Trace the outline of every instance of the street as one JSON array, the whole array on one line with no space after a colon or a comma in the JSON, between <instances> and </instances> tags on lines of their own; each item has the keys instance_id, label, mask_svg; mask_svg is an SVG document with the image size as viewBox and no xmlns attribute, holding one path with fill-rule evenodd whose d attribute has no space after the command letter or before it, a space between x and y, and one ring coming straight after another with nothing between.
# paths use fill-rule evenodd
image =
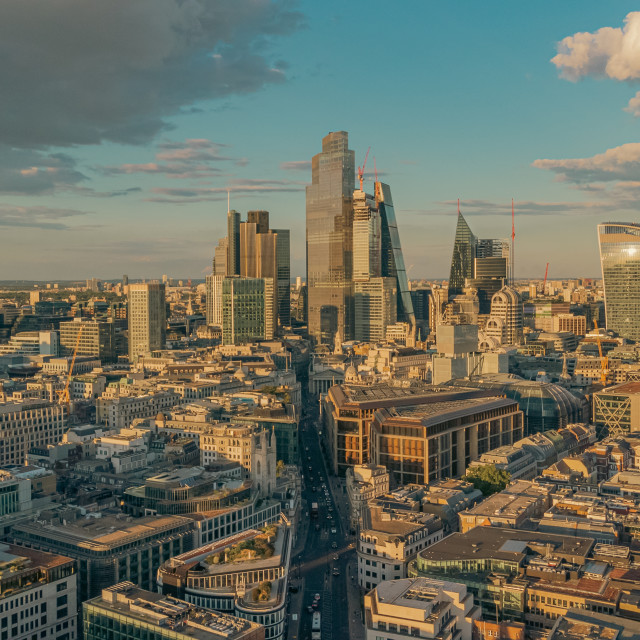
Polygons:
<instances>
[{"instance_id":1,"label":"street","mask_svg":"<svg viewBox=\"0 0 640 640\"><path fill-rule=\"evenodd\" d=\"M346 529L348 522L342 519L334 501L318 436L317 412L312 405L303 414L300 425L301 459L301 468L304 479L303 499L307 502L302 518L309 518L306 542L303 550L294 560L293 574L303 580L302 611L289 613L299 613L300 621L298 638L302 640L310 639L312 614L306 609L312 606L318 593L320 598L317 608L321 613L322 631L322 640L337 640L351 637L349 621L350 610L347 582L350 578L348 564L354 574L355 556L354 539ZM359 611L351 611L352 624L359 624ZM317 516L310 512L313 502L318 504ZM340 499L347 499L342 493Z\"/></svg>"}]
</instances>

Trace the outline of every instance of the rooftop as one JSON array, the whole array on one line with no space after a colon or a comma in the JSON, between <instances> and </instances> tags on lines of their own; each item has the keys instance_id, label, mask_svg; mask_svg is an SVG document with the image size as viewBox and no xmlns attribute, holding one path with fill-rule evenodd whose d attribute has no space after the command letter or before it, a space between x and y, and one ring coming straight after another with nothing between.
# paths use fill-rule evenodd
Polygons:
<instances>
[{"instance_id":1,"label":"rooftop","mask_svg":"<svg viewBox=\"0 0 640 640\"><path fill-rule=\"evenodd\" d=\"M168 629L178 634L197 640L216 640L222 638L229 640L239 639L253 631L260 629L260 625L228 614L214 612L207 609L200 609L189 603L175 598L137 588L130 582L123 582L102 591L102 596L92 599L86 603L147 624Z\"/></svg>"}]
</instances>

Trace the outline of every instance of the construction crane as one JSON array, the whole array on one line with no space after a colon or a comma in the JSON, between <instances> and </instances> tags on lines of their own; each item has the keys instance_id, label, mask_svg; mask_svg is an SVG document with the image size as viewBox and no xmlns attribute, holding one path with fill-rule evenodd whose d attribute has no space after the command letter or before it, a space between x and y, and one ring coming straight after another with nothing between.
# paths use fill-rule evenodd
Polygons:
<instances>
[{"instance_id":1,"label":"construction crane","mask_svg":"<svg viewBox=\"0 0 640 640\"><path fill-rule=\"evenodd\" d=\"M69 389L76 359L79 348L83 327L84 326L80 325L71 361L65 386L62 392L60 392L58 404L62 405L67 404L67 416L70 412L70 396Z\"/></svg>"},{"instance_id":2,"label":"construction crane","mask_svg":"<svg viewBox=\"0 0 640 640\"><path fill-rule=\"evenodd\" d=\"M358 175L360 186L360 190L363 191L363 188L364 172L371 147L370 146L367 150L362 167L358 167Z\"/></svg>"},{"instance_id":3,"label":"construction crane","mask_svg":"<svg viewBox=\"0 0 640 640\"><path fill-rule=\"evenodd\" d=\"M542 295L544 296L546 293L546 286L547 278L548 274L549 262L547 262L546 265L545 273L542 290Z\"/></svg>"},{"instance_id":4,"label":"construction crane","mask_svg":"<svg viewBox=\"0 0 640 640\"><path fill-rule=\"evenodd\" d=\"M608 359L605 355L604 357L602 347L599 331L598 325L596 320L594 320L594 327L596 331L596 337L598 348L601 365L601 382L603 386L606 386L607 375L608 369Z\"/></svg>"}]
</instances>

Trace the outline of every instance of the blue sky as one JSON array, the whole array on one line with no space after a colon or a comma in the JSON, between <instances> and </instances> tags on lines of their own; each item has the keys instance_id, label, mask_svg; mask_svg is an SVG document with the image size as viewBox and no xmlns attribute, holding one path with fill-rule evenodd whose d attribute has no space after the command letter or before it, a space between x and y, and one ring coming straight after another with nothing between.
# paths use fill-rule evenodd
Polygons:
<instances>
[{"instance_id":1,"label":"blue sky","mask_svg":"<svg viewBox=\"0 0 640 640\"><path fill-rule=\"evenodd\" d=\"M216 239L224 234L227 187L232 190L232 206L238 210L269 209L272 226L292 229L292 275L304 275L304 185L311 179L307 161L320 150L322 136L332 130L347 130L359 164L370 145L369 170L375 156L379 173L392 187L410 277L447 277L455 227L456 197L474 232L481 237L509 237L511 197L516 200L516 275L541 278L548 260L550 277L599 275L596 223L606 220L637 220L640 197L640 145L636 144L640 99L633 101L640 88L640 18L631 2L589 0L527 3L483 2L380 1L206 0L114 0L108 4L97 0L4 0L0 7L0 91L10 98L0 102L0 278L55 279L95 277L201 277L210 265Z\"/></svg>"}]
</instances>

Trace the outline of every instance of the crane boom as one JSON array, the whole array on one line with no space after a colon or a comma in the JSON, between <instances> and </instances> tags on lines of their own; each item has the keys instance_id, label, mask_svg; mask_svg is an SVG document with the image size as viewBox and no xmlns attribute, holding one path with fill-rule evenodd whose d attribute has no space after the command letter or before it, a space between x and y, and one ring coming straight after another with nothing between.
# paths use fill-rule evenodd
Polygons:
<instances>
[{"instance_id":1,"label":"crane boom","mask_svg":"<svg viewBox=\"0 0 640 640\"><path fill-rule=\"evenodd\" d=\"M362 192L363 188L363 180L364 172L371 147L369 146L366 153L362 167L358 167L358 176L360 185L360 189Z\"/></svg>"},{"instance_id":2,"label":"crane boom","mask_svg":"<svg viewBox=\"0 0 640 640\"><path fill-rule=\"evenodd\" d=\"M597 333L596 337L598 348L601 365L601 382L604 387L606 384L607 373L608 365L608 358L603 355L602 347L599 332L598 325L596 320L594 320L594 326Z\"/></svg>"},{"instance_id":3,"label":"crane boom","mask_svg":"<svg viewBox=\"0 0 640 640\"><path fill-rule=\"evenodd\" d=\"M82 334L83 326L81 325L79 329L78 334L69 369L65 386L63 390L60 395L59 404L66 404L69 409L70 402L70 398L69 389L72 376Z\"/></svg>"},{"instance_id":4,"label":"crane boom","mask_svg":"<svg viewBox=\"0 0 640 640\"><path fill-rule=\"evenodd\" d=\"M542 294L545 295L546 293L546 286L547 278L548 274L549 262L547 262L546 265L545 273L542 290Z\"/></svg>"}]
</instances>

